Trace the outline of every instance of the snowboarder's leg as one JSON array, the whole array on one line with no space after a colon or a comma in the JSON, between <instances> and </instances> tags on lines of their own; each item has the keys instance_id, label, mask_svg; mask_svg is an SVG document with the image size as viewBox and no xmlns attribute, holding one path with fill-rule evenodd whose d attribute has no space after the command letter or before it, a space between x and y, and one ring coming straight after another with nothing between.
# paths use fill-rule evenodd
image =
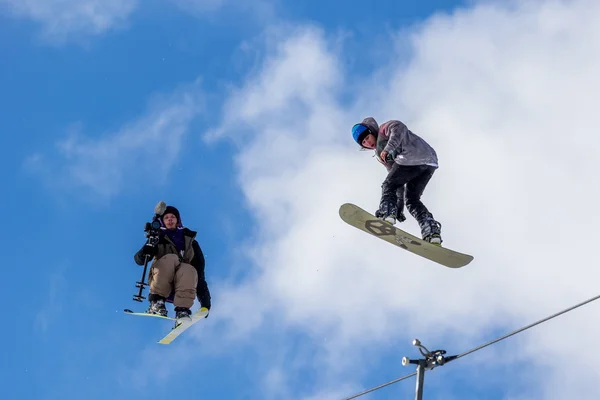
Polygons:
<instances>
[{"instance_id":1,"label":"snowboarder's leg","mask_svg":"<svg viewBox=\"0 0 600 400\"><path fill-rule=\"evenodd\" d=\"M396 224L396 218L402 221L405 219L403 214L400 214L403 209L398 207L403 204L403 197L404 185L418 174L418 167L410 166L404 166L394 163L382 185L382 193L379 208L375 214L376 217L384 219L392 224Z\"/></svg>"},{"instance_id":2,"label":"snowboarder's leg","mask_svg":"<svg viewBox=\"0 0 600 400\"><path fill-rule=\"evenodd\" d=\"M405 189L406 185L403 185L396 190L397 203L397 212L396 217L398 221L399 222L403 222L407 219L406 218L404 214L405 200Z\"/></svg>"},{"instance_id":3,"label":"snowboarder's leg","mask_svg":"<svg viewBox=\"0 0 600 400\"><path fill-rule=\"evenodd\" d=\"M435 170L434 167L425 165L418 167L422 170L420 174L406 184L406 192L405 196L406 206L411 215L416 219L420 226L423 239L434 244L442 244L441 233L441 224L435 220L433 216L422 202L421 197Z\"/></svg>"},{"instance_id":4,"label":"snowboarder's leg","mask_svg":"<svg viewBox=\"0 0 600 400\"><path fill-rule=\"evenodd\" d=\"M196 295L196 289L198 280L197 271L192 265L185 263L181 263L178 267L175 272L174 287L175 285L175 294L173 303L175 307L176 318L190 317L191 313L191 307L193 306Z\"/></svg>"},{"instance_id":5,"label":"snowboarder's leg","mask_svg":"<svg viewBox=\"0 0 600 400\"><path fill-rule=\"evenodd\" d=\"M167 315L167 311L165 305L165 300L170 294L176 266L179 264L179 259L177 255L173 254L167 254L154 262L150 271L150 276L149 280L150 286L150 294L148 298L150 304L147 312L153 314Z\"/></svg>"}]
</instances>

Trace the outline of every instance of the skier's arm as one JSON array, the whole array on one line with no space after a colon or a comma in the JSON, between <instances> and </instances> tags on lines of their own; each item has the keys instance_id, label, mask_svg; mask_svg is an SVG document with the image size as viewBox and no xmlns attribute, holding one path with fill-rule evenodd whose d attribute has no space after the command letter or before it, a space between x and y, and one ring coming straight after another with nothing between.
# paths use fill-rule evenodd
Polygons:
<instances>
[{"instance_id":1,"label":"skier's arm","mask_svg":"<svg viewBox=\"0 0 600 400\"><path fill-rule=\"evenodd\" d=\"M149 246L147 241L137 253L135 253L134 258L135 263L139 265L144 265L146 255L150 256L152 258L156 253L156 247Z\"/></svg>"},{"instance_id":2,"label":"skier's arm","mask_svg":"<svg viewBox=\"0 0 600 400\"><path fill-rule=\"evenodd\" d=\"M193 261L192 259L192 264L197 271L198 279L196 291L198 300L201 304L202 307L211 308L211 298L209 290L205 276L205 259L202 251L197 241L194 240L192 245L194 250L195 255Z\"/></svg>"},{"instance_id":3,"label":"skier's arm","mask_svg":"<svg viewBox=\"0 0 600 400\"><path fill-rule=\"evenodd\" d=\"M144 265L146 253L144 252L146 245L145 243L138 252L136 252L134 256L134 260L137 265Z\"/></svg>"},{"instance_id":4,"label":"skier's arm","mask_svg":"<svg viewBox=\"0 0 600 400\"><path fill-rule=\"evenodd\" d=\"M406 125L400 121L395 121L389 124L388 130L388 134L389 138L387 143L383 151L389 153L394 159L397 154L402 153L402 143L408 131L408 129Z\"/></svg>"}]
</instances>

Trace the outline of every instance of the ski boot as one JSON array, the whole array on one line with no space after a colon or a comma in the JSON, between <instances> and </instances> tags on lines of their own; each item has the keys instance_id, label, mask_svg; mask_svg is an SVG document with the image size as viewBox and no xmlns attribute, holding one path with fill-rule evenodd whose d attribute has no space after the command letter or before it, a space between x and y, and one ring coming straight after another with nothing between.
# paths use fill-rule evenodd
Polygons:
<instances>
[{"instance_id":1,"label":"ski boot","mask_svg":"<svg viewBox=\"0 0 600 400\"><path fill-rule=\"evenodd\" d=\"M382 202L379 209L375 213L376 217L384 220L392 225L396 224L398 216L398 209L396 203L386 202ZM400 222L405 221L404 215L400 212Z\"/></svg>"},{"instance_id":2,"label":"ski boot","mask_svg":"<svg viewBox=\"0 0 600 400\"><path fill-rule=\"evenodd\" d=\"M149 297L150 304L146 312L149 314L161 315L166 317L168 313L165 304L165 299L157 295L151 294Z\"/></svg>"},{"instance_id":3,"label":"ski boot","mask_svg":"<svg viewBox=\"0 0 600 400\"><path fill-rule=\"evenodd\" d=\"M180 319L186 318L191 319L191 311L189 308L181 307L175 307L176 318L179 320Z\"/></svg>"},{"instance_id":4,"label":"ski boot","mask_svg":"<svg viewBox=\"0 0 600 400\"><path fill-rule=\"evenodd\" d=\"M432 218L427 218L421 225L421 231L423 240L435 245L440 246L442 242L441 233L441 224Z\"/></svg>"}]
</instances>

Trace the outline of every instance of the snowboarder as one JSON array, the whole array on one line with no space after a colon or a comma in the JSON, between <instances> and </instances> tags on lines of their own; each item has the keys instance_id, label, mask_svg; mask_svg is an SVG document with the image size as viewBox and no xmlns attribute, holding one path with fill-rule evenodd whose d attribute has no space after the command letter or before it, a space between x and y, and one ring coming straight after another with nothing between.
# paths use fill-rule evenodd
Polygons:
<instances>
[{"instance_id":1,"label":"snowboarder","mask_svg":"<svg viewBox=\"0 0 600 400\"><path fill-rule=\"evenodd\" d=\"M211 297L205 277L205 259L202 251L198 243L195 239L197 233L183 226L179 212L174 206L167 206L163 214L158 218L162 225L159 232L159 240L156 246L151 246L147 243L135 254L134 259L137 265L144 265L145 256L149 255L153 259L148 278L150 289L148 299L150 303L147 313L167 316L166 301L171 299L175 307L176 319L190 317L193 304L196 297L202 306L210 310L211 304Z\"/></svg>"},{"instance_id":2,"label":"snowboarder","mask_svg":"<svg viewBox=\"0 0 600 400\"><path fill-rule=\"evenodd\" d=\"M383 164L389 172L382 184L382 193L379 208L374 215L394 225L397 221L402 222L406 219L403 212L405 204L409 212L417 221L421 229L422 238L432 244L441 245L441 225L433 216L421 201L422 193L438 166L438 159L435 150L424 140L409 130L405 124L397 120L390 120L379 126L376 120L372 117L367 117L360 123L355 124L352 128L352 135L354 139L362 148L375 150L377 160Z\"/></svg>"}]
</instances>

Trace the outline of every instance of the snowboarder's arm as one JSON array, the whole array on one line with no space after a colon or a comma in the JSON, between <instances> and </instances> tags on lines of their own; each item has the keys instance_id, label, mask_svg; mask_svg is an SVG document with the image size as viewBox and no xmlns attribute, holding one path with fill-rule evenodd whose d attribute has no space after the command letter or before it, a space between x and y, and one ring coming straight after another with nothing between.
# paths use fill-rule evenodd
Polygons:
<instances>
[{"instance_id":1,"label":"snowboarder's arm","mask_svg":"<svg viewBox=\"0 0 600 400\"><path fill-rule=\"evenodd\" d=\"M205 276L205 259L202 251L197 241L195 239L192 244L194 251L195 255L193 261L192 259L192 264L197 271L198 279L196 291L198 300L201 304L202 307L211 308L211 298L210 293Z\"/></svg>"},{"instance_id":2,"label":"snowboarder's arm","mask_svg":"<svg viewBox=\"0 0 600 400\"><path fill-rule=\"evenodd\" d=\"M390 123L387 129L387 133L389 138L387 143L383 151L384 151L392 155L394 159L396 155L402 152L402 143L408 131L408 129L406 125L400 121L394 121Z\"/></svg>"},{"instance_id":3,"label":"snowboarder's arm","mask_svg":"<svg viewBox=\"0 0 600 400\"><path fill-rule=\"evenodd\" d=\"M388 163L384 162L379 157L375 156L376 160L383 165L384 165L387 170L388 174L390 172L392 165Z\"/></svg>"}]
</instances>

